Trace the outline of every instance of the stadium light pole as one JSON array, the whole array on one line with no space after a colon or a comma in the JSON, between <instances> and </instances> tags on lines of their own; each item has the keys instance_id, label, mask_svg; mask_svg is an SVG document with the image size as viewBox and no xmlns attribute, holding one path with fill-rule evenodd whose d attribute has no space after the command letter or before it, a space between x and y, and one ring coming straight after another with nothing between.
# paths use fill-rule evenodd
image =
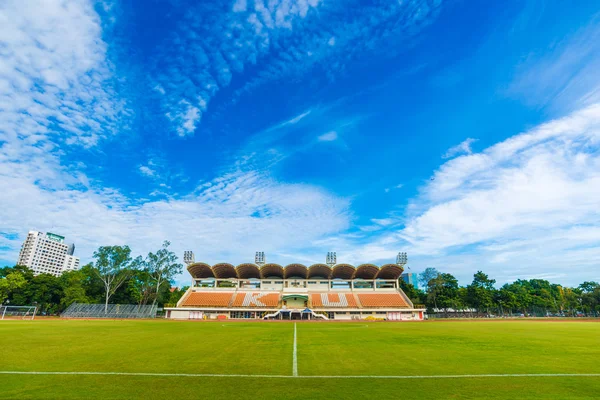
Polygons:
<instances>
[{"instance_id":1,"label":"stadium light pole","mask_svg":"<svg viewBox=\"0 0 600 400\"><path fill-rule=\"evenodd\" d=\"M264 265L266 263L266 259L265 252L259 251L255 253L255 264L259 266L259 267Z\"/></svg>"},{"instance_id":2,"label":"stadium light pole","mask_svg":"<svg viewBox=\"0 0 600 400\"><path fill-rule=\"evenodd\" d=\"M328 252L326 258L326 264L331 267L335 266L337 263L337 257L336 252Z\"/></svg>"},{"instance_id":3,"label":"stadium light pole","mask_svg":"<svg viewBox=\"0 0 600 400\"><path fill-rule=\"evenodd\" d=\"M405 252L399 252L397 255L396 260L396 264L402 266L406 264L407 264L408 259L407 257L407 253Z\"/></svg>"},{"instance_id":4,"label":"stadium light pole","mask_svg":"<svg viewBox=\"0 0 600 400\"><path fill-rule=\"evenodd\" d=\"M186 265L189 265L195 263L195 256L193 252L194 251L186 250L188 251L184 251L184 255L183 260Z\"/></svg>"}]
</instances>

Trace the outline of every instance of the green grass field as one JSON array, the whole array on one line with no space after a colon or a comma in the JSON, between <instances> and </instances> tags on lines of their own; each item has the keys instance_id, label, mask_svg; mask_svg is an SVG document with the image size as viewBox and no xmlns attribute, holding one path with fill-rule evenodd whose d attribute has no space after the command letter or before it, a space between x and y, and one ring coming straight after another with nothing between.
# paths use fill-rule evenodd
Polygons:
<instances>
[{"instance_id":1,"label":"green grass field","mask_svg":"<svg viewBox=\"0 0 600 400\"><path fill-rule=\"evenodd\" d=\"M240 398L244 399L385 398L420 399L439 398L467 399L528 398L598 398L600 394L600 376L561 376L431 377L436 375L541 374L600 374L600 323L568 321L472 321L405 323L297 323L297 369L299 377L293 377L294 322L214 322L38 320L34 321L0 321L0 398L147 398ZM149 373L166 374L161 376L137 375L54 375L6 374L7 371ZM256 375L262 376L175 376L167 374ZM430 376L405 379L398 376Z\"/></svg>"}]
</instances>

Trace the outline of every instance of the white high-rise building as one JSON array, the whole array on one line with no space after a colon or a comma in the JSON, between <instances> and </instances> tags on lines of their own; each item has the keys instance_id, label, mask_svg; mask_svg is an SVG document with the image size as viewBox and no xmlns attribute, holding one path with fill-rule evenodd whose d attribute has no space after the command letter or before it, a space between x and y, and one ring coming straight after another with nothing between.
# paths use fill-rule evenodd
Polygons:
<instances>
[{"instance_id":1,"label":"white high-rise building","mask_svg":"<svg viewBox=\"0 0 600 400\"><path fill-rule=\"evenodd\" d=\"M35 275L43 273L47 273L58 276L65 272L79 269L80 261L78 257L73 256L75 247L74 244L68 245L64 242L64 237L49 232L45 233L34 231L30 231L22 246L19 257L18 264L26 266L32 270Z\"/></svg>"}]
</instances>

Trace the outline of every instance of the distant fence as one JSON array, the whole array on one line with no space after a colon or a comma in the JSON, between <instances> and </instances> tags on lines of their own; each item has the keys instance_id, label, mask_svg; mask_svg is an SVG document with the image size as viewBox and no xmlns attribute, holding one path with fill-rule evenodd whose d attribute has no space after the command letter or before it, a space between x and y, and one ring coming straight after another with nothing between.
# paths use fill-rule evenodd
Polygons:
<instances>
[{"instance_id":1,"label":"distant fence","mask_svg":"<svg viewBox=\"0 0 600 400\"><path fill-rule=\"evenodd\" d=\"M121 319L156 318L157 309L157 305L137 305L127 304L123 305L119 304L109 304L105 311L105 304L95 304L73 303L60 316L64 318L100 318Z\"/></svg>"}]
</instances>

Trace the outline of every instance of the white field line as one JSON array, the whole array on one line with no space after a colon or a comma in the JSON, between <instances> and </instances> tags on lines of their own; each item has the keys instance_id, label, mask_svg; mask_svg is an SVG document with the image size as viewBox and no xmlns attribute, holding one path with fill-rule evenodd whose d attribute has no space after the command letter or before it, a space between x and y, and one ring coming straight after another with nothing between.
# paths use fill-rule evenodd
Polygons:
<instances>
[{"instance_id":1,"label":"white field line","mask_svg":"<svg viewBox=\"0 0 600 400\"><path fill-rule=\"evenodd\" d=\"M293 350L293 368L292 373L293 377L298 377L297 355L297 332L296 323L294 323L294 329Z\"/></svg>"},{"instance_id":2,"label":"white field line","mask_svg":"<svg viewBox=\"0 0 600 400\"><path fill-rule=\"evenodd\" d=\"M45 371L0 371L0 375L81 375L104 376L131 376L154 377L205 377L260 378L293 379L399 379L449 379L476 378L537 377L600 377L600 373L571 373L521 374L476 374L454 375L394 375L382 376L372 375L336 376L332 375L324 376L310 376L306 375L300 376L282 375L238 374L208 374L174 373L118 372L79 372L75 371L69 372Z\"/></svg>"}]
</instances>

